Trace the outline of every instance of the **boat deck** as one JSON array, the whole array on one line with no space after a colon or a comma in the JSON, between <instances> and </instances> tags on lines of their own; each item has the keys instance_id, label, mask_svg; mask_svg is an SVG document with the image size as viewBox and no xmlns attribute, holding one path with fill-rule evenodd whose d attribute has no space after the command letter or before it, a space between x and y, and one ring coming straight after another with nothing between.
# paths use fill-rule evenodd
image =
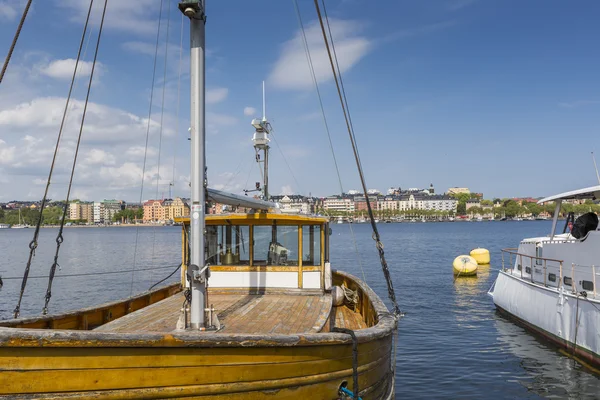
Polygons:
<instances>
[{"instance_id":1,"label":"boat deck","mask_svg":"<svg viewBox=\"0 0 600 400\"><path fill-rule=\"evenodd\" d=\"M233 294L209 294L209 304L213 305L223 328L219 333L274 334L316 333L322 331L331 313L332 303L330 294ZM166 299L103 325L94 330L105 332L170 332L175 331L184 300L184 293L178 293ZM341 311L336 313L336 326L350 326L358 328L362 320L358 314L346 309L348 312Z\"/></svg>"}]
</instances>

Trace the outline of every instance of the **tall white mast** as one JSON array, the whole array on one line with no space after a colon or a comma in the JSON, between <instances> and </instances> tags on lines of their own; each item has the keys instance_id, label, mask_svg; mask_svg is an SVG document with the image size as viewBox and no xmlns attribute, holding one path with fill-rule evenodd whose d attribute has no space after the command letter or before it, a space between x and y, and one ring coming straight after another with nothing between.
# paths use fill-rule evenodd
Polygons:
<instances>
[{"instance_id":1,"label":"tall white mast","mask_svg":"<svg viewBox=\"0 0 600 400\"><path fill-rule=\"evenodd\" d=\"M251 124L255 128L255 132L252 138L256 152L256 159L258 163L263 163L263 200L268 201L269 199L268 184L268 164L269 142L270 142L269 135L271 131L271 126L266 117L265 85L264 80L262 84L263 94L263 115L262 120L257 118L252 120ZM263 150L263 160L260 159L260 151Z\"/></svg>"},{"instance_id":2,"label":"tall white mast","mask_svg":"<svg viewBox=\"0 0 600 400\"><path fill-rule=\"evenodd\" d=\"M187 271L188 277L191 283L190 328L196 330L207 328L205 319L207 267L205 259L205 240L204 236L205 224L205 208L206 176L205 151L205 25L206 21L204 1L180 1L179 8L190 20L190 61L191 72L190 76L191 86L191 198L190 241L190 264Z\"/></svg>"}]
</instances>

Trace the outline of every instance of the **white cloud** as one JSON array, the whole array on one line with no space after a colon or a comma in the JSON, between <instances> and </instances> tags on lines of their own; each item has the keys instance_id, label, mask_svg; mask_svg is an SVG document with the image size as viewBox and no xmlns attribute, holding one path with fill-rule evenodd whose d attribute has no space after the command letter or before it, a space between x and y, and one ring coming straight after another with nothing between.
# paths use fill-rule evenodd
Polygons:
<instances>
[{"instance_id":1,"label":"white cloud","mask_svg":"<svg viewBox=\"0 0 600 400\"><path fill-rule=\"evenodd\" d=\"M116 159L114 155L107 152L101 149L94 148L88 151L82 158L82 163L88 165L113 165L116 163Z\"/></svg>"},{"instance_id":2,"label":"white cloud","mask_svg":"<svg viewBox=\"0 0 600 400\"><path fill-rule=\"evenodd\" d=\"M312 88L313 84L306 58L301 31L296 31L294 38L284 43L280 56L270 74L269 79L275 86L286 89L307 90ZM365 37L359 35L361 24L357 21L330 19L331 28L335 42L340 70L343 74L361 60L371 49L371 41ZM320 26L314 21L305 30L315 75L318 82L325 82L333 78L329 59L324 44Z\"/></svg>"},{"instance_id":3,"label":"white cloud","mask_svg":"<svg viewBox=\"0 0 600 400\"><path fill-rule=\"evenodd\" d=\"M243 112L245 116L255 116L257 111L256 108L248 106L249 107L245 107Z\"/></svg>"},{"instance_id":4,"label":"white cloud","mask_svg":"<svg viewBox=\"0 0 600 400\"><path fill-rule=\"evenodd\" d=\"M10 164L14 160L16 147L14 146L8 146L6 142L0 139L0 165L5 164Z\"/></svg>"},{"instance_id":5,"label":"white cloud","mask_svg":"<svg viewBox=\"0 0 600 400\"><path fill-rule=\"evenodd\" d=\"M70 59L55 60L46 65L37 67L41 74L58 79L71 79L75 68L76 60L69 58ZM78 65L78 71L77 73L78 77L84 76L89 77L92 69L92 61L80 61ZM100 62L96 62L95 73L96 78L100 74L104 67Z\"/></svg>"},{"instance_id":6,"label":"white cloud","mask_svg":"<svg viewBox=\"0 0 600 400\"><path fill-rule=\"evenodd\" d=\"M226 88L214 88L212 89L208 89L206 92L206 103L211 104L215 104L221 102L225 100L228 94L228 89Z\"/></svg>"},{"instance_id":7,"label":"white cloud","mask_svg":"<svg viewBox=\"0 0 600 400\"><path fill-rule=\"evenodd\" d=\"M10 20L14 19L17 15L17 12L14 5L17 2L13 1L13 5L7 3L9 2L5 1L0 1L0 19L5 19Z\"/></svg>"}]
</instances>

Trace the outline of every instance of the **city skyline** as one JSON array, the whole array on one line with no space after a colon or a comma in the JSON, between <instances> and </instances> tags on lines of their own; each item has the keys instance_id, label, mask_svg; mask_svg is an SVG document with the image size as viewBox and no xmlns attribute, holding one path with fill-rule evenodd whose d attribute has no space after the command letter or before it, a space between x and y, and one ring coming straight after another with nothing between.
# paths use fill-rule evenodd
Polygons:
<instances>
[{"instance_id":1,"label":"city skyline","mask_svg":"<svg viewBox=\"0 0 600 400\"><path fill-rule=\"evenodd\" d=\"M558 0L490 3L478 0L439 0L431 2L386 3L384 7L367 7L353 0L333 0L327 5L368 186L383 187L390 182L405 182L408 188L433 179L438 187L470 186L489 197L539 197L597 184L590 153L597 144L600 56L589 51L600 31L594 17L600 9L598 2L567 4ZM210 3L207 31L207 148L209 185L238 194L261 179L253 158L251 118L261 116L261 81L267 80L267 115L275 128L271 151L271 192L324 196L341 191L305 58L295 12L291 3L277 2L262 8L240 0ZM150 124L147 118L158 11L156 2L144 0L140 3L110 2L89 107L72 197L89 199L107 197L138 201L161 197L171 189L174 196L187 196L189 177L188 134L188 43L184 39L181 89L178 101L180 15L170 9L169 45L165 46L167 21L161 27L158 69ZM86 3L73 0L53 0L42 10L34 5L0 90L0 203L16 198L34 200L42 196L80 35ZM360 186L312 8L308 3L300 6L345 191ZM82 65L49 198L64 198L83 101L92 52L88 52ZM20 2L4 2L0 12L0 49L7 48L19 18ZM565 157L564 138L585 148L577 153L578 174L571 168L552 168ZM146 130L150 133L144 193L140 196ZM553 179L533 179L530 168L552 169ZM166 79L164 116L160 111L164 75ZM99 9L95 7L92 36L97 33ZM160 169L157 163L161 129L163 134ZM256 26L255 20L269 19L269 25ZM166 75L162 70L167 49Z\"/></svg>"}]
</instances>

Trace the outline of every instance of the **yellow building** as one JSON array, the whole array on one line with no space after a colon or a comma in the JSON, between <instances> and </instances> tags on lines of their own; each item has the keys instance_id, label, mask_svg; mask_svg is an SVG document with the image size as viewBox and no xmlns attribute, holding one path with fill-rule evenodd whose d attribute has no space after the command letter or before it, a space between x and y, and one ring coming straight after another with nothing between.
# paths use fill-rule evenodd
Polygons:
<instances>
[{"instance_id":1,"label":"yellow building","mask_svg":"<svg viewBox=\"0 0 600 400\"><path fill-rule=\"evenodd\" d=\"M165 200L147 200L143 205L144 212L143 217L143 222L148 222L165 221L165 214L163 204Z\"/></svg>"},{"instance_id":2,"label":"yellow building","mask_svg":"<svg viewBox=\"0 0 600 400\"><path fill-rule=\"evenodd\" d=\"M453 187L448 189L448 195L459 194L465 193L466 194L470 194L470 190L467 188L457 187Z\"/></svg>"}]
</instances>

